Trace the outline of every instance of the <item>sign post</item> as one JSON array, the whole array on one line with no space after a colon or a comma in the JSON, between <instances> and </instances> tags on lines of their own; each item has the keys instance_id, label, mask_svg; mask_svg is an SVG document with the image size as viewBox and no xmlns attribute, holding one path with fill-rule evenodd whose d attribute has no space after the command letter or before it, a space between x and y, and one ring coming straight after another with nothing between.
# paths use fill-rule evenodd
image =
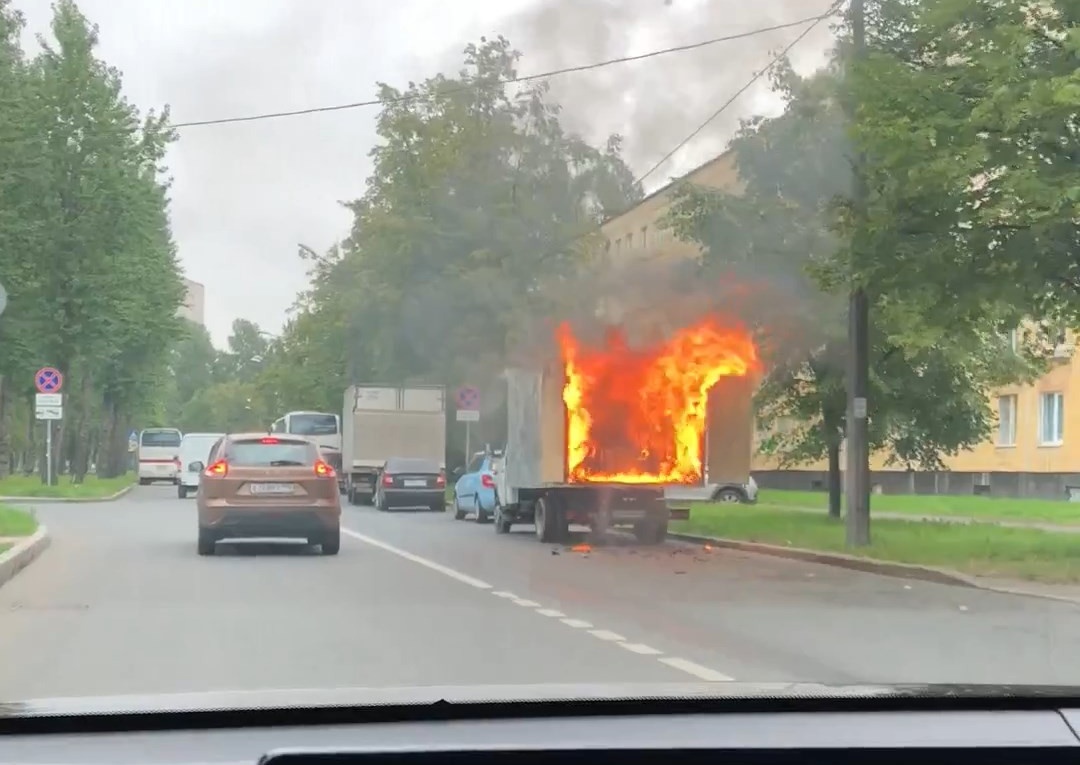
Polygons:
<instances>
[{"instance_id":1,"label":"sign post","mask_svg":"<svg viewBox=\"0 0 1080 765\"><path fill-rule=\"evenodd\" d=\"M480 390L473 386L463 386L457 390L455 397L457 407L456 416L457 422L464 422L466 427L465 438L465 447L466 469L472 458L471 449L471 423L480 421Z\"/></svg>"},{"instance_id":2,"label":"sign post","mask_svg":"<svg viewBox=\"0 0 1080 765\"><path fill-rule=\"evenodd\" d=\"M52 421L62 419L63 413L63 400L61 392L63 385L63 374L54 367L43 367L37 371L34 378L37 394L35 398L35 411L36 419L45 421L46 428L45 459L46 484L51 486L53 482L52 431Z\"/></svg>"}]
</instances>

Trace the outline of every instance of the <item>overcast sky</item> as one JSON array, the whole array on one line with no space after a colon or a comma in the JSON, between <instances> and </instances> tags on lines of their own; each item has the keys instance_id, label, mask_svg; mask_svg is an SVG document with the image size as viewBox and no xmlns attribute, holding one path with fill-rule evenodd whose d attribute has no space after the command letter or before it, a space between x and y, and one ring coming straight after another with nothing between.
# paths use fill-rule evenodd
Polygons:
<instances>
[{"instance_id":1,"label":"overcast sky","mask_svg":"<svg viewBox=\"0 0 1080 765\"><path fill-rule=\"evenodd\" d=\"M504 34L524 54L519 70L526 74L635 54L805 18L826 10L829 0L480 0L155 0L81 0L80 8L100 29L99 56L122 71L127 96L142 109L170 105L175 123L366 100L374 95L376 80L396 85L459 69L463 45L484 35ZM375 110L368 108L276 120L184 129L168 160L173 179L172 225L185 273L206 286L206 322L216 344L223 345L234 317L248 317L270 332L278 331L295 296L305 283L304 267L296 255L298 242L322 251L346 234L350 217L336 202L359 197L369 170ZM625 136L628 161L639 176L688 135L802 30L779 30L749 39L553 79L552 96L563 105L565 125L597 141L613 131ZM777 109L765 85L750 90L695 140L647 180L650 189L721 152L741 118ZM797 70L810 71L821 64L831 35L823 23L791 52ZM48 31L50 0L14 0L28 20L28 48L33 49L32 34Z\"/></svg>"}]
</instances>

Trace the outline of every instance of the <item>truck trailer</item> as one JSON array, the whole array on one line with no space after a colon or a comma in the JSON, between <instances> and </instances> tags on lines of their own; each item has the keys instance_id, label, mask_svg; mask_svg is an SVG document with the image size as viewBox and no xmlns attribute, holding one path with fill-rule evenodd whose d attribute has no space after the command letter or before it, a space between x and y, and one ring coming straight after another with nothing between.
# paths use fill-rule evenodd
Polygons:
<instances>
[{"instance_id":1,"label":"truck trailer","mask_svg":"<svg viewBox=\"0 0 1080 765\"><path fill-rule=\"evenodd\" d=\"M508 533L514 524L532 523L538 540L547 543L560 543L567 540L570 524L588 526L596 535L617 527L631 528L639 543L658 544L666 540L669 520L689 518L689 509L669 509L665 497L665 485L657 483L572 482L568 480L567 459L566 409L562 399L563 374L510 368L503 373L507 388L507 436L502 469L495 477L497 498L493 522L497 533Z\"/></svg>"},{"instance_id":2,"label":"truck trailer","mask_svg":"<svg viewBox=\"0 0 1080 765\"><path fill-rule=\"evenodd\" d=\"M445 469L446 431L446 392L443 386L396 387L372 385L354 385L345 390L342 420L342 470L345 475L345 492L350 504L370 504L374 495L377 477L388 458L423 458L437 461L441 469Z\"/></svg>"}]
</instances>

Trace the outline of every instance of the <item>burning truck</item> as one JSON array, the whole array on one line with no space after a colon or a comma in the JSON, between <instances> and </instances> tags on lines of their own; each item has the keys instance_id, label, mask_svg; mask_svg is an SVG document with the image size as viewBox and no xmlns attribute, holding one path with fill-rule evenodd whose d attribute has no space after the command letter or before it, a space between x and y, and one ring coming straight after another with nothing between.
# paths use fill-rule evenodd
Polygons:
<instances>
[{"instance_id":1,"label":"burning truck","mask_svg":"<svg viewBox=\"0 0 1080 765\"><path fill-rule=\"evenodd\" d=\"M688 518L689 509L670 509L668 500L680 498L716 498L752 501L757 490L749 476L752 434L751 397L760 360L750 332L711 315L650 342L631 342L624 330L613 327L591 345L575 336L570 324L562 324L557 333L559 360L543 369L512 368L505 371L508 431L502 469L495 479L498 498L494 521L497 533L507 533L516 523L532 523L541 542L565 542L571 524L585 525L598 534L615 527L630 527L641 544L660 544L667 536L669 520Z\"/></svg>"}]
</instances>

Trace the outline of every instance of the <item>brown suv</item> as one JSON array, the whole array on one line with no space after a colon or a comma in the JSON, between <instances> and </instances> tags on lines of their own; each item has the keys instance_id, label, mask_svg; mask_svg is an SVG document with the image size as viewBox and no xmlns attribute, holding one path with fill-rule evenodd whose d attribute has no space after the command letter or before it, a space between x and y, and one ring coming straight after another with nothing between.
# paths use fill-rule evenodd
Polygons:
<instances>
[{"instance_id":1,"label":"brown suv","mask_svg":"<svg viewBox=\"0 0 1080 765\"><path fill-rule=\"evenodd\" d=\"M335 555L339 553L341 508L336 473L321 457L316 445L300 437L257 434L227 434L213 445L206 465L194 463L193 468L201 473L197 494L198 530L198 554L213 555L217 542L226 539L259 538L305 538L309 544L320 545L324 555Z\"/></svg>"}]
</instances>

